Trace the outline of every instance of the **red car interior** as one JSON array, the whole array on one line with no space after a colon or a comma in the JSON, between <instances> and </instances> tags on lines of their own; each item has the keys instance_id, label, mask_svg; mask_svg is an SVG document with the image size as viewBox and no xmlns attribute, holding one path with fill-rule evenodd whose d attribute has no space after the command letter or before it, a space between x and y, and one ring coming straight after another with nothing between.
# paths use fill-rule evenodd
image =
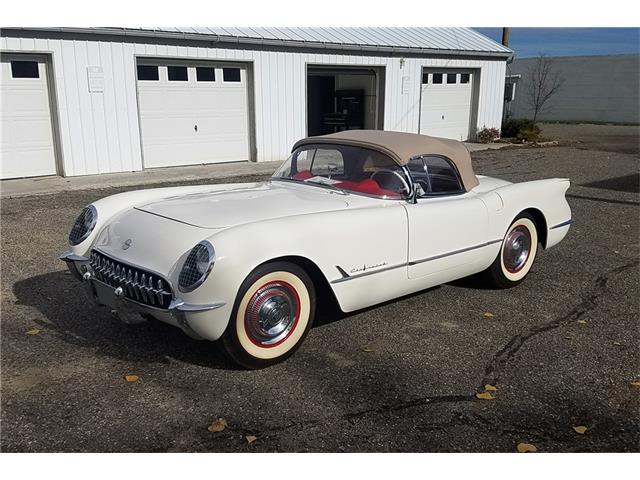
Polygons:
<instances>
[{"instance_id":1,"label":"red car interior","mask_svg":"<svg viewBox=\"0 0 640 480\"><path fill-rule=\"evenodd\" d=\"M376 181L369 178L367 178L356 182L345 180L335 184L336 187L352 191L371 195L395 197L400 197L400 194L396 192L382 188ZM293 178L303 181L313 177L310 171L306 170L293 175Z\"/></svg>"}]
</instances>

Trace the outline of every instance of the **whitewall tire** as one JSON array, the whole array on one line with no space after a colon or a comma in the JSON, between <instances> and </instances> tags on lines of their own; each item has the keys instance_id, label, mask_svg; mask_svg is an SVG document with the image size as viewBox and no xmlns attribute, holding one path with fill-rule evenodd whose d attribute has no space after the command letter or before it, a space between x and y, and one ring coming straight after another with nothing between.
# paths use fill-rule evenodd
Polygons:
<instances>
[{"instance_id":1,"label":"whitewall tire","mask_svg":"<svg viewBox=\"0 0 640 480\"><path fill-rule=\"evenodd\" d=\"M313 283L304 270L297 265L287 262L271 262L256 268L241 285L228 326L222 338L225 349L234 361L243 367L253 369L262 368L284 360L297 350L307 334L313 322L316 301Z\"/></svg>"},{"instance_id":2,"label":"whitewall tire","mask_svg":"<svg viewBox=\"0 0 640 480\"><path fill-rule=\"evenodd\" d=\"M505 235L498 255L493 263L486 272L488 279L496 288L509 288L517 285L522 282L529 272L534 262L538 247L538 233L533 217L523 212L510 225Z\"/></svg>"}]
</instances>

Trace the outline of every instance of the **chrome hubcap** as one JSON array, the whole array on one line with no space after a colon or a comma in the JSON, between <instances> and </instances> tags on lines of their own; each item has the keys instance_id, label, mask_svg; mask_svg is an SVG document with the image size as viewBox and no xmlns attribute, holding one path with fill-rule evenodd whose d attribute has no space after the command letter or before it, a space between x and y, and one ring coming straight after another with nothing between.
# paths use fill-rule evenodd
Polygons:
<instances>
[{"instance_id":1,"label":"chrome hubcap","mask_svg":"<svg viewBox=\"0 0 640 480\"><path fill-rule=\"evenodd\" d=\"M299 314L299 298L293 287L284 282L272 282L261 287L253 296L247 306L245 317L246 332L253 343L262 346L275 346L286 339L297 322Z\"/></svg>"},{"instance_id":2,"label":"chrome hubcap","mask_svg":"<svg viewBox=\"0 0 640 480\"><path fill-rule=\"evenodd\" d=\"M516 273L522 269L526 263L530 254L531 244L531 237L528 229L523 226L516 226L508 235L504 243L503 254L503 262L507 270L511 273Z\"/></svg>"}]
</instances>

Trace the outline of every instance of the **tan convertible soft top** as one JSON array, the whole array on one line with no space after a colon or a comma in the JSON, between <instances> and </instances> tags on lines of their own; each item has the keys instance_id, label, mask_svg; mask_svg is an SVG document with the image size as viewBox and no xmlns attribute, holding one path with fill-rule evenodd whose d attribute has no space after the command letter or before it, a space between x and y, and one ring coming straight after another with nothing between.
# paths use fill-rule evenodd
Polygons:
<instances>
[{"instance_id":1,"label":"tan convertible soft top","mask_svg":"<svg viewBox=\"0 0 640 480\"><path fill-rule=\"evenodd\" d=\"M478 179L473 171L469 152L463 144L458 141L416 134L392 131L370 130L350 130L321 136L310 137L300 140L294 145L293 150L303 145L314 144L338 144L363 147L379 151L387 155L400 165L406 165L411 158L422 155L442 155L453 161L460 174L466 192L478 185Z\"/></svg>"}]
</instances>

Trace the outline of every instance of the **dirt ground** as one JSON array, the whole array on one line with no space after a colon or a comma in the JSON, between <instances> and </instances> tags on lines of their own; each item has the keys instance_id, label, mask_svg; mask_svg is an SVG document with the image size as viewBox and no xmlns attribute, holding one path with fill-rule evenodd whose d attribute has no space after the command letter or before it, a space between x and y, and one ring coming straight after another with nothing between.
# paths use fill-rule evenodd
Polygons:
<instances>
[{"instance_id":1,"label":"dirt ground","mask_svg":"<svg viewBox=\"0 0 640 480\"><path fill-rule=\"evenodd\" d=\"M569 134L570 145L551 148L524 148L474 153L476 172L518 182L550 177L569 177L573 182L567 196L575 222L563 243L540 254L526 282L510 291L487 290L470 280L449 284L352 314L326 319L314 327L301 349L285 363L260 371L239 371L220 355L215 344L192 340L173 327L153 322L132 326L119 322L106 310L88 306L58 256L65 248L68 229L81 208L90 201L120 191L111 188L2 200L1 443L2 451L244 451L513 452L520 441L534 444L540 452L638 451L640 443L640 388L632 383L640 381L639 316L639 160L633 137L600 126ZM218 434L206 430L216 417L225 417L229 428ZM492 401L475 398L488 383L498 388ZM574 126L548 126L544 134L566 136ZM140 376L138 382L124 382L124 373ZM249 445L244 436L254 435L258 439ZM582 435L573 428L588 427Z\"/></svg>"}]
</instances>

